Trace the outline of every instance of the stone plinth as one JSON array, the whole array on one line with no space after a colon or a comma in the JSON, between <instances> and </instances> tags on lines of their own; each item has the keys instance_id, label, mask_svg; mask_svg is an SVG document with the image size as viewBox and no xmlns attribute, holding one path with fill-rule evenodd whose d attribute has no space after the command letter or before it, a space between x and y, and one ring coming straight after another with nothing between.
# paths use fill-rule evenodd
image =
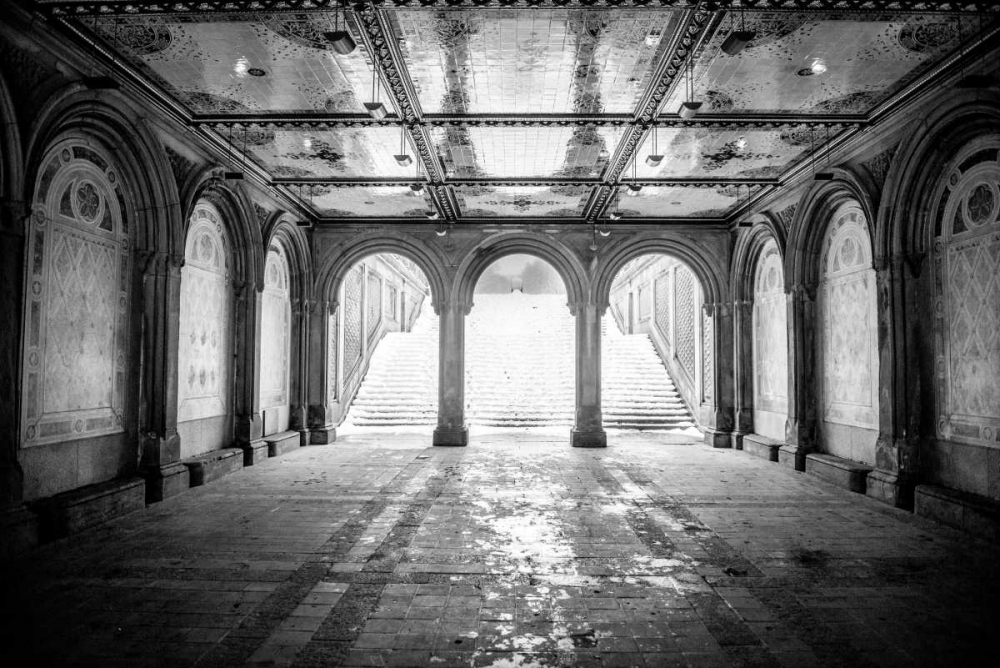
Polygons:
<instances>
[{"instance_id":1,"label":"stone plinth","mask_svg":"<svg viewBox=\"0 0 1000 668\"><path fill-rule=\"evenodd\" d=\"M295 431L285 431L265 437L268 453L268 457L276 457L296 449L300 448L300 434Z\"/></svg>"},{"instance_id":2,"label":"stone plinth","mask_svg":"<svg viewBox=\"0 0 1000 668\"><path fill-rule=\"evenodd\" d=\"M86 486L41 500L34 504L41 521L41 540L52 540L74 534L120 516L145 508L146 503L145 481L138 477L129 477Z\"/></svg>"},{"instance_id":3,"label":"stone plinth","mask_svg":"<svg viewBox=\"0 0 1000 668\"><path fill-rule=\"evenodd\" d=\"M816 476L833 484L856 493L865 493L867 476L874 468L849 460L831 455L818 453L811 453L806 456L806 472Z\"/></svg>"},{"instance_id":4,"label":"stone plinth","mask_svg":"<svg viewBox=\"0 0 1000 668\"><path fill-rule=\"evenodd\" d=\"M197 487L242 469L244 465L243 452L242 448L228 448L214 451L181 461L190 471L190 487Z\"/></svg>"}]
</instances>

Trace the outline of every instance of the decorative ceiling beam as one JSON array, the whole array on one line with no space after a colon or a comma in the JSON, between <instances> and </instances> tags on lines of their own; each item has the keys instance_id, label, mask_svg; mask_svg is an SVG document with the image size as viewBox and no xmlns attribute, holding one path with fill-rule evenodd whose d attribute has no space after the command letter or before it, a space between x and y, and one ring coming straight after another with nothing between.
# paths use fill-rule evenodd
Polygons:
<instances>
[{"instance_id":1,"label":"decorative ceiling beam","mask_svg":"<svg viewBox=\"0 0 1000 668\"><path fill-rule=\"evenodd\" d=\"M1000 5L982 0L972 2L957 0L815 0L808 2L801 0L672 0L604 0L602 8L690 9L693 4L706 11L722 11L732 8L741 8L746 11L797 12L880 13L917 14L936 13L968 13L975 14L1000 12ZM163 14L302 13L334 11L342 0L36 0L36 6L45 11L62 16ZM368 2L347 2L357 7L385 8L442 9L548 8L561 9L568 8L595 9L594 0L368 0Z\"/></svg>"},{"instance_id":2,"label":"decorative ceiling beam","mask_svg":"<svg viewBox=\"0 0 1000 668\"><path fill-rule=\"evenodd\" d=\"M433 182L428 185L435 187L550 187L583 186L587 187L612 186L597 179L575 179L543 178L533 179L515 178L495 179L450 179L446 182ZM678 178L624 179L617 185L636 184L647 186L698 187L749 186L780 186L781 180L777 178ZM315 177L282 177L273 179L275 185L295 186L300 185L318 185L337 188L362 187L398 187L426 181L421 179L387 178L337 178Z\"/></svg>"},{"instance_id":3,"label":"decorative ceiling beam","mask_svg":"<svg viewBox=\"0 0 1000 668\"><path fill-rule=\"evenodd\" d=\"M427 115L416 122L406 124L411 127L625 127L637 125L662 128L681 127L768 128L783 128L805 125L818 127L861 126L869 123L864 115L757 114L705 114L691 119L683 119L677 116L662 116L644 123L636 123L630 116L596 117L563 115L499 118L495 116L478 115L445 118ZM305 129L322 130L340 128L373 127L398 127L401 122L396 113L376 121L366 114L227 114L195 115L191 124L223 127L247 125L270 129Z\"/></svg>"}]
</instances>

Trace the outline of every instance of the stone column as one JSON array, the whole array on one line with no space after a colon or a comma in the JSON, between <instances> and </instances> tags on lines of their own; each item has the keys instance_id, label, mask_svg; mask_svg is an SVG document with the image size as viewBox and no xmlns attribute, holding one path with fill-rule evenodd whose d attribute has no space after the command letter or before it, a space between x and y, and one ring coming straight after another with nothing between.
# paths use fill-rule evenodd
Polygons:
<instances>
[{"instance_id":1,"label":"stone column","mask_svg":"<svg viewBox=\"0 0 1000 668\"><path fill-rule=\"evenodd\" d=\"M701 422L705 432L705 442L715 448L733 448L734 402L733 317L730 304L714 302L701 305L706 315L712 319L712 338L711 347L714 357L711 377L703 379L703 384L709 387L709 391L703 390L703 401L701 415Z\"/></svg>"},{"instance_id":2,"label":"stone column","mask_svg":"<svg viewBox=\"0 0 1000 668\"><path fill-rule=\"evenodd\" d=\"M300 445L308 445L308 433L307 416L308 396L307 392L309 363L309 314L304 299L292 299L291 304L291 323L290 340L292 364L290 366L290 405L289 428L300 433Z\"/></svg>"},{"instance_id":3,"label":"stone column","mask_svg":"<svg viewBox=\"0 0 1000 668\"><path fill-rule=\"evenodd\" d=\"M743 436L754 432L753 413L753 388L754 384L753 347L753 300L733 302L733 327L734 331L733 362L735 429L733 433L733 446L739 449L743 448Z\"/></svg>"},{"instance_id":4,"label":"stone column","mask_svg":"<svg viewBox=\"0 0 1000 668\"><path fill-rule=\"evenodd\" d=\"M236 357L235 361L236 393L234 408L235 432L235 444L244 451L244 466L251 466L268 458L267 445L263 439L263 422L260 407L260 376L262 313L262 290L252 281L236 284L236 311L235 316L236 330L235 343Z\"/></svg>"},{"instance_id":5,"label":"stone column","mask_svg":"<svg viewBox=\"0 0 1000 668\"><path fill-rule=\"evenodd\" d=\"M188 469L180 463L180 438L177 432L178 390L179 315L180 309L182 255L145 251L137 254L136 269L142 273L143 325L140 413L140 473L146 480L147 503L160 501L189 489Z\"/></svg>"},{"instance_id":6,"label":"stone column","mask_svg":"<svg viewBox=\"0 0 1000 668\"><path fill-rule=\"evenodd\" d=\"M324 445L332 443L336 440L335 418L330 401L329 375L328 370L329 332L329 319L339 311L339 304L335 301L313 300L306 303L306 320L308 328L308 361L307 380L308 408L307 421L310 445Z\"/></svg>"},{"instance_id":7,"label":"stone column","mask_svg":"<svg viewBox=\"0 0 1000 668\"><path fill-rule=\"evenodd\" d=\"M576 447L607 447L607 436L603 428L601 394L601 323L604 310L593 303L583 303L570 305L576 322L575 347L576 368L575 383L576 396L575 407L575 425L571 432L571 446Z\"/></svg>"},{"instance_id":8,"label":"stone column","mask_svg":"<svg viewBox=\"0 0 1000 668\"><path fill-rule=\"evenodd\" d=\"M21 342L24 306L23 270L24 266L26 210L23 202L0 202L0 310L3 314L0 324L0 558L6 558L30 549L38 543L38 518L23 505L23 472L18 459L19 445L21 441L19 429L21 398L20 394Z\"/></svg>"},{"instance_id":9,"label":"stone column","mask_svg":"<svg viewBox=\"0 0 1000 668\"><path fill-rule=\"evenodd\" d=\"M433 435L433 446L466 446L468 442L468 429L464 417L464 388L465 376L464 361L465 351L464 347L465 317L469 310L469 306L458 301L449 301L441 304L438 312L439 318L439 388L438 423Z\"/></svg>"},{"instance_id":10,"label":"stone column","mask_svg":"<svg viewBox=\"0 0 1000 668\"><path fill-rule=\"evenodd\" d=\"M787 294L788 360L788 415L785 431L785 444L779 448L779 462L801 471L805 470L805 456L815 447L816 423L816 382L815 375L818 371L815 364L816 318L816 286L812 284L795 284Z\"/></svg>"},{"instance_id":11,"label":"stone column","mask_svg":"<svg viewBox=\"0 0 1000 668\"><path fill-rule=\"evenodd\" d=\"M867 477L866 494L896 507L912 508L914 488L918 472L918 456L921 413L921 362L914 353L918 348L918 323L931 322L931 299L920 299L918 279L923 259L896 256L876 270L878 308L879 386L879 419L880 431L876 444L876 468Z\"/></svg>"}]
</instances>

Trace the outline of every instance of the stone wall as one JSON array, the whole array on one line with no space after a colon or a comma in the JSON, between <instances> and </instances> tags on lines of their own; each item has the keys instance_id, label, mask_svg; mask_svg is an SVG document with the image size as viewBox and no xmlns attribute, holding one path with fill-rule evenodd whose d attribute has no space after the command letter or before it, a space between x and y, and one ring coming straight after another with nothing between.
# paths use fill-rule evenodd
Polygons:
<instances>
[{"instance_id":1,"label":"stone wall","mask_svg":"<svg viewBox=\"0 0 1000 668\"><path fill-rule=\"evenodd\" d=\"M264 436L288 430L290 414L289 397L291 313L290 278L287 258L282 246L276 243L269 248L264 271L264 287L261 303L261 350L260 401L264 422L262 426Z\"/></svg>"},{"instance_id":2,"label":"stone wall","mask_svg":"<svg viewBox=\"0 0 1000 668\"><path fill-rule=\"evenodd\" d=\"M786 301L784 289L784 274L781 257L773 238L765 244L758 260L754 279L752 340L753 352L753 426L756 433L780 441L784 439L788 405L788 366Z\"/></svg>"}]
</instances>

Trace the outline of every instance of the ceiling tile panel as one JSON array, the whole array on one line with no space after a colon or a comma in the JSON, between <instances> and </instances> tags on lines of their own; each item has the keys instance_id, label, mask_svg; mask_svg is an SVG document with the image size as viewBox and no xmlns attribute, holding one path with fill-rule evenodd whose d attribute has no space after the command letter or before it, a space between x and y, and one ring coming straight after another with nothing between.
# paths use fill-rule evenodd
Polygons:
<instances>
[{"instance_id":1,"label":"ceiling tile panel","mask_svg":"<svg viewBox=\"0 0 1000 668\"><path fill-rule=\"evenodd\" d=\"M471 218L482 217L581 217L592 188L584 186L564 186L554 187L532 186L487 187L481 186L459 186L454 188L462 216Z\"/></svg>"},{"instance_id":2,"label":"ceiling tile panel","mask_svg":"<svg viewBox=\"0 0 1000 668\"><path fill-rule=\"evenodd\" d=\"M731 30L732 15L723 21L723 26L700 53L694 70L695 98L707 104L702 110L717 113L730 112L863 113L890 97L959 45L958 23L953 17L910 15L835 15L747 12L746 29L756 31L757 37L737 56L727 56L718 49ZM686 95L682 84L663 106L664 113L675 114ZM973 29L967 25L964 35L969 36Z\"/></svg>"},{"instance_id":3,"label":"ceiling tile panel","mask_svg":"<svg viewBox=\"0 0 1000 668\"><path fill-rule=\"evenodd\" d=\"M822 128L811 132L807 125L794 125L783 129L767 130L749 129L727 130L709 127L659 128L656 132L656 153L665 156L659 167L651 167L646 164L646 157L654 152L652 132L648 134L645 142L637 152L635 175L639 178L772 178L809 153L814 139L817 146L827 139ZM630 166L624 176L629 179L633 173Z\"/></svg>"},{"instance_id":4,"label":"ceiling tile panel","mask_svg":"<svg viewBox=\"0 0 1000 668\"><path fill-rule=\"evenodd\" d=\"M634 109L677 26L681 12L669 10L545 10L539 9L452 11L400 10L390 12L406 64L425 113L628 113Z\"/></svg>"},{"instance_id":5,"label":"ceiling tile panel","mask_svg":"<svg viewBox=\"0 0 1000 668\"><path fill-rule=\"evenodd\" d=\"M388 177L405 178L417 178L417 160L407 139L404 152L414 158L414 164L402 168L393 157L400 152L401 130L393 127L375 127L371 128L344 128L332 130L269 130L250 132L247 138L247 151L276 177L382 178ZM238 149L241 145L242 135L238 129L231 138Z\"/></svg>"},{"instance_id":6,"label":"ceiling tile panel","mask_svg":"<svg viewBox=\"0 0 1000 668\"><path fill-rule=\"evenodd\" d=\"M194 113L301 112L365 112L362 102L371 101L372 68L362 47L347 56L329 50L321 32L333 30L333 19L323 14L277 14L270 17L255 15L198 16L195 20L181 17L134 16L100 19L95 26L101 37ZM383 92L378 98L392 111L391 96ZM84 28L95 29L94 21L82 21Z\"/></svg>"},{"instance_id":7,"label":"ceiling tile panel","mask_svg":"<svg viewBox=\"0 0 1000 668\"><path fill-rule=\"evenodd\" d=\"M304 199L315 208L319 216L329 218L352 218L363 217L396 218L425 218L427 212L436 210L426 194L426 189L421 193L413 193L408 186L348 187L328 187L321 186L313 188L313 196L305 195Z\"/></svg>"},{"instance_id":8,"label":"ceiling tile panel","mask_svg":"<svg viewBox=\"0 0 1000 668\"><path fill-rule=\"evenodd\" d=\"M493 177L597 177L605 167L624 131L614 127L441 127L435 128L432 134L438 153L444 160L449 177L460 178Z\"/></svg>"},{"instance_id":9,"label":"ceiling tile panel","mask_svg":"<svg viewBox=\"0 0 1000 668\"><path fill-rule=\"evenodd\" d=\"M747 197L747 189L730 186L708 187L690 187L646 186L638 193L632 196L626 195L628 191L625 187L619 190L617 209L623 216L623 223L632 218L723 217L735 206ZM608 213L616 209L613 202L608 208Z\"/></svg>"}]
</instances>

